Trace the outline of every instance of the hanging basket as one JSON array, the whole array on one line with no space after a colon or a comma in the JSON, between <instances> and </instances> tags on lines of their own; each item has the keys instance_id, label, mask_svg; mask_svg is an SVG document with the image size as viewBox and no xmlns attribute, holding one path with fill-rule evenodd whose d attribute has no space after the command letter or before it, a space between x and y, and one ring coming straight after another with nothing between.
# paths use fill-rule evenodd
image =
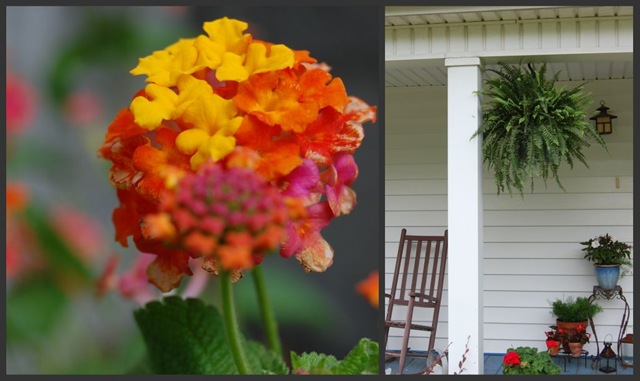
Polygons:
<instances>
[{"instance_id":1,"label":"hanging basket","mask_svg":"<svg viewBox=\"0 0 640 381\"><path fill-rule=\"evenodd\" d=\"M483 135L483 160L494 173L498 194L507 190L511 195L513 188L523 194L525 185L529 182L533 192L534 178L541 177L546 182L550 175L555 179L560 188L564 190L558 176L558 171L562 163L566 163L572 168L576 159L588 167L582 149L590 146L594 141L606 148L606 144L602 138L588 122L585 110L592 100L590 94L583 91L584 84L571 88L556 87L559 71L548 80L546 63L536 67L532 65L509 65L499 62L499 70L488 69L485 71L496 75L485 80L486 89L477 92L487 98L484 104L482 125L473 136Z\"/></svg>"}]
</instances>

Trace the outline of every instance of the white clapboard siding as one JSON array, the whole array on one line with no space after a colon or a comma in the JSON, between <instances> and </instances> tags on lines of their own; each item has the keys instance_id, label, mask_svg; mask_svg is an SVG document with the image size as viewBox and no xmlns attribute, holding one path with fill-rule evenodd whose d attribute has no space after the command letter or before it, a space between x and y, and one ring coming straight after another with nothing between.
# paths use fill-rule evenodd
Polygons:
<instances>
[{"instance_id":1,"label":"white clapboard siding","mask_svg":"<svg viewBox=\"0 0 640 381\"><path fill-rule=\"evenodd\" d=\"M586 87L594 97L593 111L597 108L600 99L604 99L611 112L619 116L614 122L614 133L603 137L608 144L609 152L596 145L585 150L589 168L578 162L573 169L563 166L559 173L566 192L559 188L552 178L546 185L539 179L535 180L533 193L527 188L523 198L518 193L498 195L492 173L485 168L483 176L484 236L484 289L483 293L484 351L488 353L504 353L508 347L523 345L544 349L544 331L555 322L549 303L557 298L589 296L595 282L592 265L583 259L580 242L607 232L619 240L633 244L633 117L632 80L591 81ZM385 163L385 293L390 291L400 232L405 227L409 234L441 235L447 227L447 167L446 86L416 88L388 88L386 96ZM600 341L607 334L617 335L624 304L616 299L597 301L606 310L594 319ZM449 279L445 277L444 298L435 347L444 348L447 344L447 293ZM633 332L633 274L619 280L632 311L627 332ZM395 329L390 331L389 348L399 348L403 331ZM416 333L410 344L415 350L428 344L425 333ZM417 322L429 322L430 314L416 314ZM595 351L595 343L590 343L585 349Z\"/></svg>"}]
</instances>

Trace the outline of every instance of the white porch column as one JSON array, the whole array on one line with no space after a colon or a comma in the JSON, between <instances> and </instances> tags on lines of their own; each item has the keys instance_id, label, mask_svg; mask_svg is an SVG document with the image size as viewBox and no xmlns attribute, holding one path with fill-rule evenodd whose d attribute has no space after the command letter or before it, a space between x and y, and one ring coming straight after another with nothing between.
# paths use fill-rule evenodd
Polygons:
<instances>
[{"instance_id":1,"label":"white porch column","mask_svg":"<svg viewBox=\"0 0 640 381\"><path fill-rule=\"evenodd\" d=\"M449 348L449 375L459 371L458 365L464 353L466 344L469 337L469 351L463 366L466 370L461 374L484 374L483 355L483 328L482 271L483 243L482 166L481 137L470 139L481 123L481 115L479 95L473 93L481 88L482 83L479 57L467 58L447 58L444 63L447 68L448 92L448 216L449 243L448 248L448 339L451 344Z\"/></svg>"}]
</instances>

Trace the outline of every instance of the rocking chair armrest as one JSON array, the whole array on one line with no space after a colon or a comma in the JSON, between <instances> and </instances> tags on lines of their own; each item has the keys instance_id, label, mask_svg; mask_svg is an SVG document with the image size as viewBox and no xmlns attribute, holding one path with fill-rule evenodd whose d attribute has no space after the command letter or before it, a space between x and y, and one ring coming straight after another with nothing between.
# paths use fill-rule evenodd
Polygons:
<instances>
[{"instance_id":1,"label":"rocking chair armrest","mask_svg":"<svg viewBox=\"0 0 640 381\"><path fill-rule=\"evenodd\" d=\"M391 294L387 293L385 293L384 296L386 298L391 298Z\"/></svg>"},{"instance_id":2,"label":"rocking chair armrest","mask_svg":"<svg viewBox=\"0 0 640 381\"><path fill-rule=\"evenodd\" d=\"M437 302L438 300L438 298L432 297L422 293L416 292L410 292L409 295L412 298L420 298L428 300L430 302Z\"/></svg>"}]
</instances>

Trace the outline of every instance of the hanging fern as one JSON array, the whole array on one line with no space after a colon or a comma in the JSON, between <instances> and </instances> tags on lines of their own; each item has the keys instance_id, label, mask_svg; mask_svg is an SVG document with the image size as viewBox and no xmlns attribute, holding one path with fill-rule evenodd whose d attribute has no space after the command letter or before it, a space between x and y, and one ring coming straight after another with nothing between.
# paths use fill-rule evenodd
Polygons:
<instances>
[{"instance_id":1,"label":"hanging fern","mask_svg":"<svg viewBox=\"0 0 640 381\"><path fill-rule=\"evenodd\" d=\"M543 177L545 184L550 174L555 178L559 187L564 190L558 175L559 166L565 161L572 169L575 158L588 167L582 149L590 146L593 140L606 148L605 142L590 124L584 111L591 99L590 94L583 91L584 83L571 89L558 88L554 85L558 81L559 71L550 79L546 78L547 66L543 64L537 69L531 63L525 68L521 65L509 65L499 62L499 70L486 69L496 74L494 78L484 79L488 89L477 92L487 97L488 101L485 105L482 125L472 137L483 134L483 161L494 171L498 194L507 189L511 195L514 188L523 195L525 183L530 182L532 193L534 186L534 177Z\"/></svg>"}]
</instances>

